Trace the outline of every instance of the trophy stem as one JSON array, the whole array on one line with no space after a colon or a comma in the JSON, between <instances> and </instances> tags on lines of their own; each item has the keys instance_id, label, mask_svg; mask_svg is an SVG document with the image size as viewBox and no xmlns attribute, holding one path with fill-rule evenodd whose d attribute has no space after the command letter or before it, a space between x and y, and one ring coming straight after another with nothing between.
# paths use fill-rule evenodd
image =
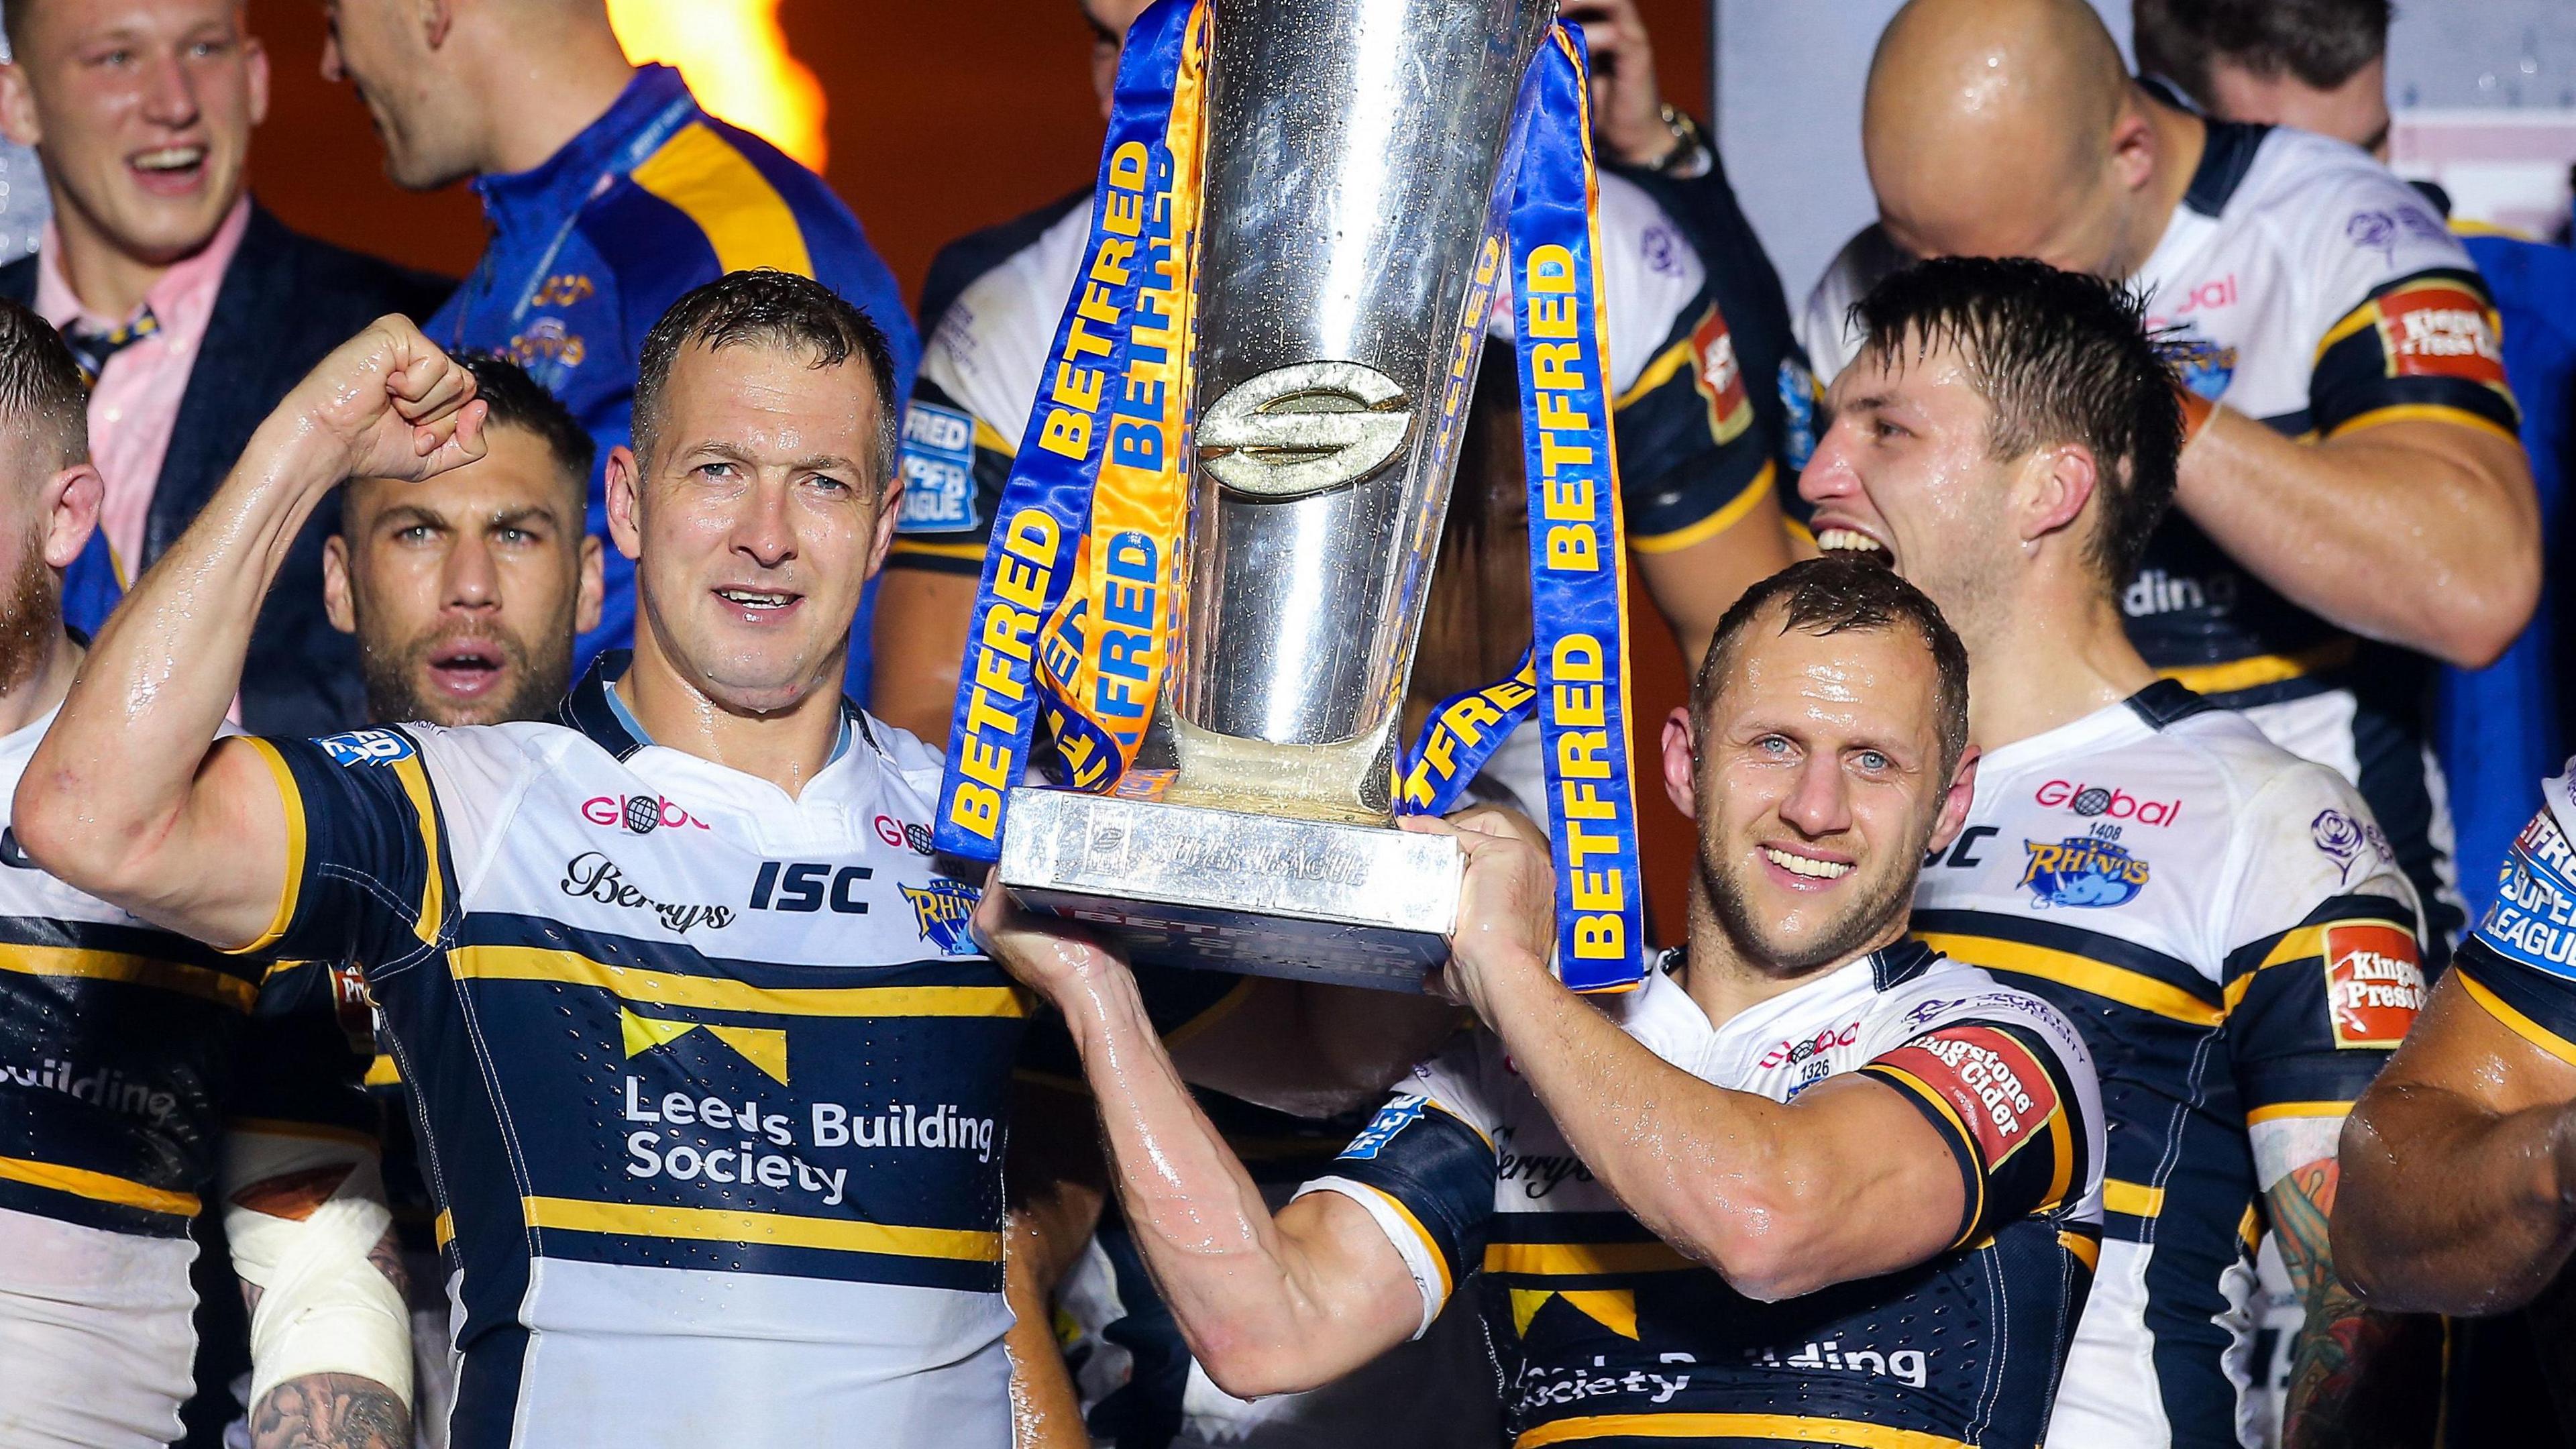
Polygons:
<instances>
[{"instance_id":1,"label":"trophy stem","mask_svg":"<svg viewBox=\"0 0 2576 1449\"><path fill-rule=\"evenodd\" d=\"M1179 770L1163 799L1172 803L1329 823L1390 826L1394 819L1389 796L1387 750L1393 721L1351 740L1330 744L1280 744L1212 732L1175 715L1169 720Z\"/></svg>"}]
</instances>

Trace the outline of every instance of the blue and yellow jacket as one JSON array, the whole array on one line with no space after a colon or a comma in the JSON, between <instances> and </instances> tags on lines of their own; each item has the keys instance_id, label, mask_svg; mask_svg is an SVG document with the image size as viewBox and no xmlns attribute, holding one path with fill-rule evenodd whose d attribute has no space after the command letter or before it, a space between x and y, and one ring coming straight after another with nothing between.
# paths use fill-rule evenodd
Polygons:
<instances>
[{"instance_id":1,"label":"blue and yellow jacket","mask_svg":"<svg viewBox=\"0 0 2576 1449\"><path fill-rule=\"evenodd\" d=\"M442 347L507 353L564 401L598 443L588 527L605 538L604 462L610 448L629 443L635 378L643 339L655 321L683 294L730 271L768 266L814 277L831 286L883 327L895 357L898 394L908 393L920 350L891 274L872 249L857 219L823 180L764 141L705 113L675 69L647 64L604 115L534 170L476 180L493 234L475 272L430 322L428 333ZM600 625L579 641L580 661L631 641L635 611L632 564L613 548L605 550L607 592ZM854 632L849 679L866 681L865 614Z\"/></svg>"}]
</instances>

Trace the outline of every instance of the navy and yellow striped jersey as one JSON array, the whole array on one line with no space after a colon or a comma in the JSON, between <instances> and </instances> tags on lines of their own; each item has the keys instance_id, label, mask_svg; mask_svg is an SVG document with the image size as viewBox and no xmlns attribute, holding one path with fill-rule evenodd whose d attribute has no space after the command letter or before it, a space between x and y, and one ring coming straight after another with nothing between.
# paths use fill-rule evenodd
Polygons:
<instances>
[{"instance_id":1,"label":"navy and yellow striped jersey","mask_svg":"<svg viewBox=\"0 0 2576 1449\"><path fill-rule=\"evenodd\" d=\"M680 296L731 271L768 267L817 278L867 314L885 333L895 358L898 397L908 388L919 356L918 339L891 276L851 212L822 179L765 141L706 114L671 67L647 64L604 115L533 170L475 180L493 234L475 270L424 328L439 346L509 354L564 403L597 443L588 524L593 535L607 536L603 471L610 448L630 443L633 396L642 343L650 328ZM579 659L631 642L635 607L630 560L605 549L606 590L600 624L580 640ZM849 679L867 680L865 618L854 632Z\"/></svg>"},{"instance_id":2,"label":"navy and yellow striped jersey","mask_svg":"<svg viewBox=\"0 0 2576 1449\"><path fill-rule=\"evenodd\" d=\"M2274 747L2249 721L2162 680L2130 700L1984 754L1967 825L1919 877L1914 928L1926 942L2050 1000L2080 1025L2100 1069L2109 1140L2101 1266L2060 1394L2051 1443L2080 1449L2251 1444L2240 1409L2250 1390L2252 1252L2260 1217L2255 1133L2296 1118L2340 1119L2411 1025L2425 997L2414 895L2357 792L2332 772Z\"/></svg>"},{"instance_id":3,"label":"navy and yellow striped jersey","mask_svg":"<svg viewBox=\"0 0 2576 1449\"><path fill-rule=\"evenodd\" d=\"M262 969L154 927L47 875L6 833L0 833L0 1208L125 1234L180 1239L208 1204L228 1132L340 1139L372 1151L375 1111L358 1088L356 1065L333 1013L309 1011L293 993L263 990ZM12 793L51 716L0 739L0 791Z\"/></svg>"},{"instance_id":4,"label":"navy and yellow striped jersey","mask_svg":"<svg viewBox=\"0 0 2576 1449\"><path fill-rule=\"evenodd\" d=\"M1020 994L965 934L976 891L933 868L926 825L938 762L908 736L849 710L846 748L798 794L638 737L609 696L612 653L577 687L560 723L370 730L320 741L258 740L288 807L295 865L261 952L361 963L412 1099L459 1319L460 1376L449 1441L460 1447L830 1442L863 1423L873 1444L1003 1446L1010 1435L1000 1279L1004 1097L1024 1015Z\"/></svg>"},{"instance_id":5,"label":"navy and yellow striped jersey","mask_svg":"<svg viewBox=\"0 0 2576 1449\"><path fill-rule=\"evenodd\" d=\"M2548 1054L2576 1064L2576 849L2571 849L2569 824L2576 821L2576 763L2544 785L2544 806L2520 832L2500 866L2494 899L2452 966L2467 993L2502 1023Z\"/></svg>"},{"instance_id":6,"label":"navy and yellow striped jersey","mask_svg":"<svg viewBox=\"0 0 2576 1449\"><path fill-rule=\"evenodd\" d=\"M2103 1139L2093 1067L2076 1029L2048 1003L1911 942L1830 969L1716 1027L1668 973L1652 973L1641 991L1596 1002L1655 1055L1714 1085L1785 1101L1828 1076L1859 1071L1901 1093L1946 1140L1968 1190L1951 1248L1912 1268L1773 1303L1754 1302L1635 1222L1571 1150L1494 1036L1474 1032L1423 1066L1307 1192L1334 1191L1356 1200L1389 1236L1421 1290L1426 1328L1452 1293L1474 1277L1503 1363L1506 1408L1517 1449L1560 1444L1670 1443L2032 1446L2039 1442L2098 1246Z\"/></svg>"},{"instance_id":7,"label":"navy and yellow striped jersey","mask_svg":"<svg viewBox=\"0 0 2576 1449\"><path fill-rule=\"evenodd\" d=\"M2392 422L2435 420L2516 440L2519 410L2505 380L2495 309L2470 257L2422 195L2356 148L2300 130L2211 122L2201 160L2157 247L2129 283L2146 297L2149 320L2193 391L2295 439L2341 438ZM2276 744L2335 770L2360 787L2427 910L2435 962L2444 959L2461 914L2447 883L2450 830L2425 762L2422 696L2430 676L2421 656L2367 643L2276 593L2175 508L2157 529L2140 570L2119 595L2133 642L2159 672L2229 708L2248 710ZM1831 379L1855 350L1844 313L1879 277L1907 260L1875 227L1855 238L1816 287L1800 326L1821 377Z\"/></svg>"},{"instance_id":8,"label":"navy and yellow striped jersey","mask_svg":"<svg viewBox=\"0 0 2576 1449\"><path fill-rule=\"evenodd\" d=\"M1777 359L1772 375L1751 375L1744 366L1719 296L1733 278L1714 274L1685 228L1640 185L1607 172L1600 180L1601 251L1616 439L1631 549L1648 554L1682 549L1723 533L1765 494L1794 493L1780 379L1793 372L1800 405L1811 386L1802 364ZM954 243L936 260L924 298L924 325L931 330L905 428L903 509L889 567L977 576L999 498L1033 405L1049 347L1075 278L1091 215L1087 190L1029 215ZM1497 295L1492 312L1493 337L1509 341L1512 312L1507 295Z\"/></svg>"}]
</instances>

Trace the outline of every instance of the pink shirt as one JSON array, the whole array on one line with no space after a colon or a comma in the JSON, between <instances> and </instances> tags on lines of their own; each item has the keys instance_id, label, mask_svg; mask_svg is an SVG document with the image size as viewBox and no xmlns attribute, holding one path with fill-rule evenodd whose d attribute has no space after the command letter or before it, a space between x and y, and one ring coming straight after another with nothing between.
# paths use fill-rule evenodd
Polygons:
<instances>
[{"instance_id":1,"label":"pink shirt","mask_svg":"<svg viewBox=\"0 0 2576 1449\"><path fill-rule=\"evenodd\" d=\"M109 543L121 583L130 585L140 563L150 506L191 371L211 319L223 277L247 227L251 204L246 196L236 203L204 250L172 266L147 293L146 304L157 318L159 331L124 348L107 361L88 403L91 454L105 484L100 526ZM40 241L35 311L59 330L74 324L104 332L134 319L90 313L73 292L61 269L59 232L50 220Z\"/></svg>"}]
</instances>

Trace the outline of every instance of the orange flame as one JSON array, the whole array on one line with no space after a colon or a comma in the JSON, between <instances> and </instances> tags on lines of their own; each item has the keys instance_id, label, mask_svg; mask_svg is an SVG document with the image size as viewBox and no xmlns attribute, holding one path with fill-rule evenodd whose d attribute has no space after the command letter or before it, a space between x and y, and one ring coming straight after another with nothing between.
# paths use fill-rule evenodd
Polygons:
<instances>
[{"instance_id":1,"label":"orange flame","mask_svg":"<svg viewBox=\"0 0 2576 1449\"><path fill-rule=\"evenodd\" d=\"M822 172L827 156L824 91L812 71L792 56L776 14L780 0L608 0L610 20L630 61L659 61L676 66L708 112L763 137L814 171Z\"/></svg>"}]
</instances>

